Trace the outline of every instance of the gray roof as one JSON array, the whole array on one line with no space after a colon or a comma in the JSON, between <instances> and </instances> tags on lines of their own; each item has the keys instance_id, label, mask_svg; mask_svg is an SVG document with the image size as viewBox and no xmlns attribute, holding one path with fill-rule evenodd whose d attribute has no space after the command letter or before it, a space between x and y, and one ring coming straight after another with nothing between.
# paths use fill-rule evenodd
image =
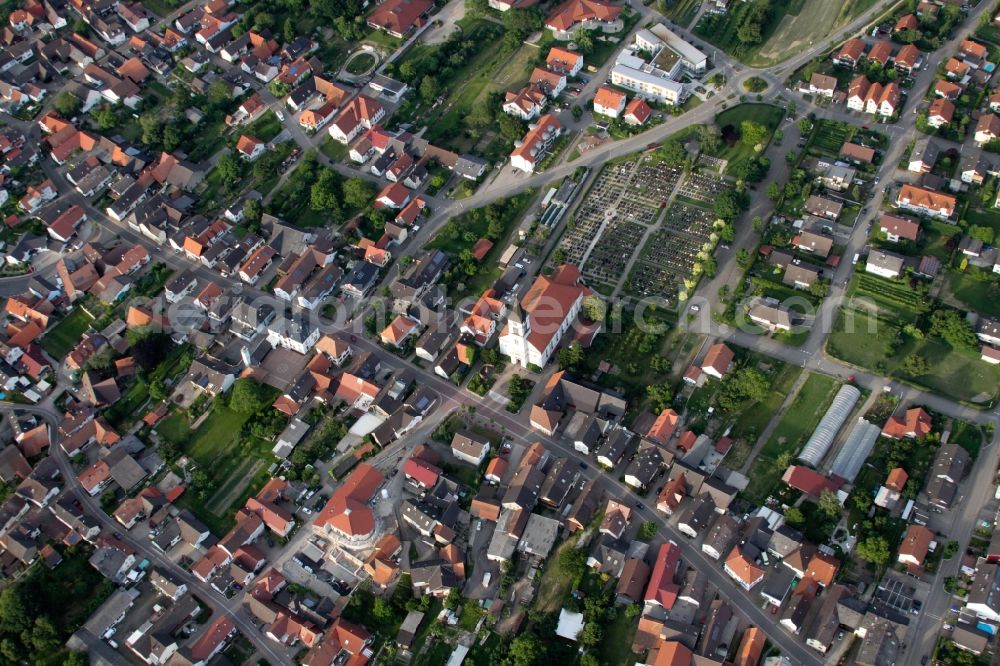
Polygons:
<instances>
[{"instance_id":1,"label":"gray roof","mask_svg":"<svg viewBox=\"0 0 1000 666\"><path fill-rule=\"evenodd\" d=\"M140 594L138 588L126 589L119 588L92 614L82 627L97 636L101 636L120 621L131 607Z\"/></svg>"},{"instance_id":2,"label":"gray roof","mask_svg":"<svg viewBox=\"0 0 1000 666\"><path fill-rule=\"evenodd\" d=\"M829 449L838 433L860 397L860 391L854 386L845 384L841 388L798 457L799 460L815 467L819 466Z\"/></svg>"},{"instance_id":3,"label":"gray roof","mask_svg":"<svg viewBox=\"0 0 1000 666\"><path fill-rule=\"evenodd\" d=\"M880 428L864 419L859 419L858 423L853 427L837 455L831 469L832 473L850 482L854 480L866 460L870 454L881 432Z\"/></svg>"}]
</instances>

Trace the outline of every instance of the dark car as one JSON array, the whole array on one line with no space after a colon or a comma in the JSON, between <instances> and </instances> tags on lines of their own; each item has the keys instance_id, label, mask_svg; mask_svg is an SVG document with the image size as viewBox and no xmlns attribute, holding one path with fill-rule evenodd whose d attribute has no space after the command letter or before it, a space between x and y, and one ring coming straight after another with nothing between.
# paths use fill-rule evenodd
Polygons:
<instances>
[{"instance_id":1,"label":"dark car","mask_svg":"<svg viewBox=\"0 0 1000 666\"><path fill-rule=\"evenodd\" d=\"M581 461L579 464L581 469L588 469L588 464L585 462Z\"/></svg>"}]
</instances>

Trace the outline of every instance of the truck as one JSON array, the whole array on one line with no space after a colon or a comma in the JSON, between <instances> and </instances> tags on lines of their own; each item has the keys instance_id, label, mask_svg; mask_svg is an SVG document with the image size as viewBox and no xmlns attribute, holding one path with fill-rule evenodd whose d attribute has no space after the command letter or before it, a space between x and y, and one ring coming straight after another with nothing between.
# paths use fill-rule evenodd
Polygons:
<instances>
[{"instance_id":1,"label":"truck","mask_svg":"<svg viewBox=\"0 0 1000 666\"><path fill-rule=\"evenodd\" d=\"M486 572L483 577L483 586L484 588L489 586L491 579L492 575L491 572Z\"/></svg>"}]
</instances>

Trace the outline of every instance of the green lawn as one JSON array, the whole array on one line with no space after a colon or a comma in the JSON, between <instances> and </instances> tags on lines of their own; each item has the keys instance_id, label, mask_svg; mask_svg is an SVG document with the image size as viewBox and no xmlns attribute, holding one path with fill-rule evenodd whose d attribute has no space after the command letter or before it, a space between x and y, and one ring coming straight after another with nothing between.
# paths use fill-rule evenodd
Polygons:
<instances>
[{"instance_id":1,"label":"green lawn","mask_svg":"<svg viewBox=\"0 0 1000 666\"><path fill-rule=\"evenodd\" d=\"M156 429L160 436L173 443L203 471L207 473L213 485L203 499L193 491L186 492L180 499L179 503L193 512L218 535L225 533L233 525L232 507L241 505L268 480L267 468L273 457L270 452L271 444L256 437L241 440L240 431L250 415L236 412L222 404L222 399L217 398L208 416L195 431L191 432L187 415L181 411L161 421ZM213 500L236 488L254 466L246 463L249 458L264 461L242 492L224 506L213 504Z\"/></svg>"},{"instance_id":2,"label":"green lawn","mask_svg":"<svg viewBox=\"0 0 1000 666\"><path fill-rule=\"evenodd\" d=\"M603 637L598 647L598 653L601 663L610 666L624 666L636 663L636 655L631 652L631 645L637 630L638 624L638 618L628 618L623 611L623 607L618 607L616 617L603 628L604 632Z\"/></svg>"},{"instance_id":3,"label":"green lawn","mask_svg":"<svg viewBox=\"0 0 1000 666\"><path fill-rule=\"evenodd\" d=\"M982 433L979 427L974 424L962 421L957 421L953 423L951 435L949 441L958 445L967 450L973 459L977 457L982 444Z\"/></svg>"},{"instance_id":4,"label":"green lawn","mask_svg":"<svg viewBox=\"0 0 1000 666\"><path fill-rule=\"evenodd\" d=\"M723 131L723 142L722 147L716 157L730 161L726 170L731 170L736 163L743 161L755 155L754 146L747 145L737 139L741 122L748 120L764 125L770 130L765 146L769 143L774 131L779 125L784 116L784 110L769 104L740 104L724 111L716 116L716 123Z\"/></svg>"},{"instance_id":5,"label":"green lawn","mask_svg":"<svg viewBox=\"0 0 1000 666\"><path fill-rule=\"evenodd\" d=\"M269 142L282 131L282 124L272 111L268 110L252 123L243 130L242 134L252 137L264 142Z\"/></svg>"},{"instance_id":6,"label":"green lawn","mask_svg":"<svg viewBox=\"0 0 1000 666\"><path fill-rule=\"evenodd\" d=\"M41 341L42 349L55 359L62 359L71 351L80 340L94 318L79 305L78 305L60 321L46 332Z\"/></svg>"},{"instance_id":7,"label":"green lawn","mask_svg":"<svg viewBox=\"0 0 1000 666\"><path fill-rule=\"evenodd\" d=\"M827 349L830 354L846 362L923 386L954 399L982 404L991 402L1000 387L1000 368L981 361L978 351L954 349L933 337L917 341L904 335L897 349L891 344L899 335L899 325L890 320L855 310L841 310L827 343ZM917 377L907 375L902 369L903 359L912 354L923 356L929 363L932 370L931 374Z\"/></svg>"},{"instance_id":8,"label":"green lawn","mask_svg":"<svg viewBox=\"0 0 1000 666\"><path fill-rule=\"evenodd\" d=\"M750 482L743 495L759 504L779 487L781 477L785 470L774 464L782 454L795 454L813 431L832 400L839 385L836 380L826 375L812 374L807 380L750 467L748 475Z\"/></svg>"},{"instance_id":9,"label":"green lawn","mask_svg":"<svg viewBox=\"0 0 1000 666\"><path fill-rule=\"evenodd\" d=\"M349 152L349 146L341 143L335 140L327 134L320 146L320 151L330 159L335 162L341 162L346 158Z\"/></svg>"},{"instance_id":10,"label":"green lawn","mask_svg":"<svg viewBox=\"0 0 1000 666\"><path fill-rule=\"evenodd\" d=\"M789 391L801 372L800 367L793 365L783 364L778 361L772 361L781 367L776 369L771 381L771 390L764 401L754 404L738 417L732 428L730 435L734 440L748 440L751 445L764 429L786 398Z\"/></svg>"},{"instance_id":11,"label":"green lawn","mask_svg":"<svg viewBox=\"0 0 1000 666\"><path fill-rule=\"evenodd\" d=\"M148 386L145 381L135 376L135 380L118 402L112 405L105 411L104 416L112 426L122 433L147 413L143 409L149 399Z\"/></svg>"},{"instance_id":12,"label":"green lawn","mask_svg":"<svg viewBox=\"0 0 1000 666\"><path fill-rule=\"evenodd\" d=\"M971 204L966 211L964 217L966 221L969 225L987 226L991 228L996 236L1000 237L1000 210L991 208L985 209L974 208Z\"/></svg>"},{"instance_id":13,"label":"green lawn","mask_svg":"<svg viewBox=\"0 0 1000 666\"><path fill-rule=\"evenodd\" d=\"M346 68L347 72L354 75L360 75L369 71L377 62L375 55L367 52L358 53L348 61Z\"/></svg>"},{"instance_id":14,"label":"green lawn","mask_svg":"<svg viewBox=\"0 0 1000 666\"><path fill-rule=\"evenodd\" d=\"M577 538L568 539L559 545L547 560L538 587L538 593L535 599L534 608L540 612L558 612L573 588L574 582L571 578L562 573L558 565L559 555L565 550L573 548L576 544Z\"/></svg>"},{"instance_id":15,"label":"green lawn","mask_svg":"<svg viewBox=\"0 0 1000 666\"><path fill-rule=\"evenodd\" d=\"M968 267L965 272L954 270L948 273L948 288L955 297L971 309L981 314L995 317L1000 315L1000 281L994 273L975 267Z\"/></svg>"}]
</instances>

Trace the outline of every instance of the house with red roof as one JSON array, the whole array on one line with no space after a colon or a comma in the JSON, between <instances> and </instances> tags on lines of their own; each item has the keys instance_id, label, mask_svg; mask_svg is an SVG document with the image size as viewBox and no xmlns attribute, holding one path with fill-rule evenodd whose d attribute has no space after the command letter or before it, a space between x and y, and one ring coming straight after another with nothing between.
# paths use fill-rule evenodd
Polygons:
<instances>
[{"instance_id":1,"label":"house with red roof","mask_svg":"<svg viewBox=\"0 0 1000 666\"><path fill-rule=\"evenodd\" d=\"M424 490L429 490L435 487L442 472L442 470L436 466L423 460L410 457L403 466L404 477L415 486Z\"/></svg>"},{"instance_id":2,"label":"house with red roof","mask_svg":"<svg viewBox=\"0 0 1000 666\"><path fill-rule=\"evenodd\" d=\"M932 430L933 425L930 414L920 406L907 410L903 416L891 416L886 423L882 430L882 435L894 439L900 439L904 438L917 439L927 436Z\"/></svg>"},{"instance_id":3,"label":"house with red roof","mask_svg":"<svg viewBox=\"0 0 1000 666\"><path fill-rule=\"evenodd\" d=\"M410 34L414 29L423 25L427 14L434 6L432 0L386 0L377 7L368 17L367 24L374 29L380 30L401 39Z\"/></svg>"},{"instance_id":4,"label":"house with red roof","mask_svg":"<svg viewBox=\"0 0 1000 666\"><path fill-rule=\"evenodd\" d=\"M570 77L576 76L581 70L584 64L584 58L582 54L559 47L552 47L549 52L546 58L546 66L549 70L560 72Z\"/></svg>"},{"instance_id":5,"label":"house with red roof","mask_svg":"<svg viewBox=\"0 0 1000 666\"><path fill-rule=\"evenodd\" d=\"M572 39L577 30L581 28L588 30L599 30L606 33L612 33L620 31L623 27L620 15L623 7L598 0L566 0L552 11L546 19L545 27L553 32L555 38L562 41L567 41Z\"/></svg>"},{"instance_id":6,"label":"house with red roof","mask_svg":"<svg viewBox=\"0 0 1000 666\"><path fill-rule=\"evenodd\" d=\"M644 596L644 602L648 605L658 606L666 611L670 610L676 601L680 588L674 581L680 562L680 547L668 542L661 545L657 552L656 558Z\"/></svg>"},{"instance_id":7,"label":"house with red roof","mask_svg":"<svg viewBox=\"0 0 1000 666\"><path fill-rule=\"evenodd\" d=\"M365 95L358 95L345 106L329 127L328 132L336 141L347 145L364 130L370 130L387 115L385 109L379 102ZM385 7L385 3L380 7Z\"/></svg>"},{"instance_id":8,"label":"house with red roof","mask_svg":"<svg viewBox=\"0 0 1000 666\"><path fill-rule=\"evenodd\" d=\"M680 416L676 411L671 408L666 408L659 414L654 422L646 433L646 438L662 446L666 445L675 432L680 420Z\"/></svg>"},{"instance_id":9,"label":"house with red roof","mask_svg":"<svg viewBox=\"0 0 1000 666\"><path fill-rule=\"evenodd\" d=\"M626 124L634 126L643 126L652 113L652 109L646 101L636 96L625 108L623 119Z\"/></svg>"},{"instance_id":10,"label":"house with red roof","mask_svg":"<svg viewBox=\"0 0 1000 666\"><path fill-rule=\"evenodd\" d=\"M533 86L542 91L550 98L556 98L564 91L567 84L567 79L565 74L540 67L536 67L532 72L529 78L529 85Z\"/></svg>"},{"instance_id":11,"label":"house with red roof","mask_svg":"<svg viewBox=\"0 0 1000 666\"><path fill-rule=\"evenodd\" d=\"M812 497L819 497L824 490L835 492L840 489L841 484L807 467L792 465L783 474L782 481L788 485Z\"/></svg>"},{"instance_id":12,"label":"house with red roof","mask_svg":"<svg viewBox=\"0 0 1000 666\"><path fill-rule=\"evenodd\" d=\"M727 574L732 579L744 589L748 591L764 579L765 571L746 555L742 551L738 545L732 549L724 564L724 569Z\"/></svg>"},{"instance_id":13,"label":"house with red roof","mask_svg":"<svg viewBox=\"0 0 1000 666\"><path fill-rule=\"evenodd\" d=\"M545 114L539 118L537 123L533 125L525 135L520 145L515 147L510 156L512 167L531 174L542 160L556 140L564 132L561 124L552 114Z\"/></svg>"},{"instance_id":14,"label":"house with red roof","mask_svg":"<svg viewBox=\"0 0 1000 666\"><path fill-rule=\"evenodd\" d=\"M252 162L259 158L266 150L266 145L263 141L247 135L241 135L236 144L236 150L242 159Z\"/></svg>"},{"instance_id":15,"label":"house with red roof","mask_svg":"<svg viewBox=\"0 0 1000 666\"><path fill-rule=\"evenodd\" d=\"M717 379L722 379L731 367L734 359L734 353L728 346L723 343L716 343L710 347L702 363L701 369L704 374Z\"/></svg>"},{"instance_id":16,"label":"house with red roof","mask_svg":"<svg viewBox=\"0 0 1000 666\"><path fill-rule=\"evenodd\" d=\"M405 315L397 315L389 325L381 332L380 338L383 344L398 348L402 346L404 342L419 331L419 323Z\"/></svg>"},{"instance_id":17,"label":"house with red roof","mask_svg":"<svg viewBox=\"0 0 1000 666\"><path fill-rule=\"evenodd\" d=\"M211 622L199 636L188 647L189 658L195 664L206 664L226 647L229 641L236 633L236 625L228 615L220 614L215 620Z\"/></svg>"},{"instance_id":18,"label":"house with red roof","mask_svg":"<svg viewBox=\"0 0 1000 666\"><path fill-rule=\"evenodd\" d=\"M584 300L591 292L582 282L580 271L575 265L563 264L550 275L539 275L519 303L512 308L507 325L499 337L500 351L517 364L524 366L531 364L544 367L580 312Z\"/></svg>"},{"instance_id":19,"label":"house with red roof","mask_svg":"<svg viewBox=\"0 0 1000 666\"><path fill-rule=\"evenodd\" d=\"M608 86L603 86L598 89L594 99L593 106L594 113L617 119L625 109L627 97L624 93Z\"/></svg>"},{"instance_id":20,"label":"house with red roof","mask_svg":"<svg viewBox=\"0 0 1000 666\"><path fill-rule=\"evenodd\" d=\"M376 208L402 209L412 200L412 192L402 184L398 183L388 183L377 196L374 203Z\"/></svg>"},{"instance_id":21,"label":"house with red roof","mask_svg":"<svg viewBox=\"0 0 1000 666\"><path fill-rule=\"evenodd\" d=\"M359 463L351 473L333 493L314 521L314 529L323 534L335 534L348 541L363 541L371 537L375 532L376 524L374 513L368 503L385 480L384 476L376 469L367 463Z\"/></svg>"}]
</instances>

